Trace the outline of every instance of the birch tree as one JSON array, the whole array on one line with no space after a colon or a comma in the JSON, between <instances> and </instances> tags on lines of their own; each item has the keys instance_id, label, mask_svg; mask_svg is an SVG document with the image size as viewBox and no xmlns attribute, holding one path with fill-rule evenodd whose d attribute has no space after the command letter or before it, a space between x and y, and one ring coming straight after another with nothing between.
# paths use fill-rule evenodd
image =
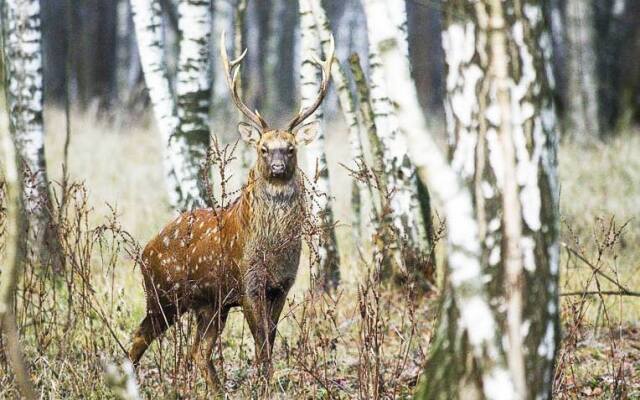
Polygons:
<instances>
[{"instance_id":1,"label":"birch tree","mask_svg":"<svg viewBox=\"0 0 640 400\"><path fill-rule=\"evenodd\" d=\"M2 278L0 282L0 333L4 333L3 350L12 368L22 396L28 399L36 399L28 368L23 358L14 310L15 294L18 279L20 275L21 264L17 258L20 252L19 233L22 229L19 222L23 220L19 215L19 196L16 192L15 188L20 186L17 181L17 174L14 168L16 163L13 151L4 152L0 151L0 210L0 261L2 268Z\"/></svg>"},{"instance_id":2,"label":"birch tree","mask_svg":"<svg viewBox=\"0 0 640 400\"><path fill-rule=\"evenodd\" d=\"M209 145L209 112L211 87L210 68L211 0L181 0L178 7L179 19L179 29L181 33L180 48L176 84L178 128L170 141L183 156L184 163L176 164L174 168L182 187L183 203L187 209L204 205L204 191L199 182L200 166Z\"/></svg>"},{"instance_id":3,"label":"birch tree","mask_svg":"<svg viewBox=\"0 0 640 400\"><path fill-rule=\"evenodd\" d=\"M17 154L8 143L8 139L2 131L0 147L0 265L1 269L0 280L0 334L3 334L3 350L13 370L18 387L22 396L28 399L36 399L28 368L23 358L14 308L16 288L23 264L20 259L21 253L24 248L19 242L25 220L21 215L20 204L24 202L24 190L22 199L18 189L23 186L20 181L23 177L19 176ZM13 44L9 41L8 28L14 29L13 34L18 34L14 30L25 26L20 24L20 20L15 20L11 27L7 27L7 18L19 16L37 16L38 4L21 4L17 2L5 3L0 6L0 21L3 30L0 42L4 51L0 60L5 69L2 74L5 78L15 63L7 58L11 46L16 46L15 37ZM31 6L31 13L23 14L25 6ZM9 101L9 91L5 81L5 87ZM36 34L34 43L38 43L38 35ZM14 52L18 49L12 48Z\"/></svg>"},{"instance_id":4,"label":"birch tree","mask_svg":"<svg viewBox=\"0 0 640 400\"><path fill-rule=\"evenodd\" d=\"M42 42L40 27L40 9L39 2L34 0L11 0L3 3L3 55L5 66L5 87L11 136L16 150L24 214L27 221L26 232L26 249L29 262L34 262L39 259L42 264L52 263L54 270L61 270L63 262L60 246L52 215L53 209L49 191L44 139L43 110Z\"/></svg>"},{"instance_id":5,"label":"birch tree","mask_svg":"<svg viewBox=\"0 0 640 400\"><path fill-rule=\"evenodd\" d=\"M331 76L334 83L334 87L338 94L338 101L345 121L348 127L348 137L352 160L351 164L352 170L358 170L357 162L364 160L364 153L361 140L360 127L357 117L355 101L350 90L349 81L340 62L337 60L333 63ZM327 54L331 45L330 43L332 35L328 20L324 9L320 0L308 0L313 13L320 38L323 52ZM352 197L351 202L352 212L354 216L354 232L356 239L359 238L362 229L361 222L363 218L361 214L362 208L362 204L367 200L363 198L366 194L364 182L354 179L352 189Z\"/></svg>"},{"instance_id":6,"label":"birch tree","mask_svg":"<svg viewBox=\"0 0 640 400\"><path fill-rule=\"evenodd\" d=\"M339 279L339 256L335 234L333 212L331 206L331 193L329 179L329 172L326 159L324 129L320 126L316 137L306 148L307 165L314 175L314 188L317 194L311 202L313 215L319 216L322 230L320 239L318 244L319 268L323 285L328 288L337 286ZM310 1L306 0L299 0L302 62L300 69L301 103L301 109L305 109L311 106L317 96L320 86L319 70L315 61L321 59L321 45ZM322 121L322 107L320 107L307 119L307 123L317 120Z\"/></svg>"},{"instance_id":7,"label":"birch tree","mask_svg":"<svg viewBox=\"0 0 640 400\"><path fill-rule=\"evenodd\" d=\"M568 128L571 135L576 141L583 142L599 138L600 132L598 98L598 81L596 67L597 62L594 37L595 25L593 6L592 2L581 0L568 0L566 4L566 19L565 23L568 42L568 69L567 73L568 83L566 98L568 122Z\"/></svg>"},{"instance_id":8,"label":"birch tree","mask_svg":"<svg viewBox=\"0 0 640 400\"><path fill-rule=\"evenodd\" d=\"M203 204L203 193L198 183L199 162L208 144L209 132L207 127L210 86L208 75L210 20L210 1L181 1L179 9L182 34L175 95L172 87L167 66L164 59L165 47L162 25L162 10L157 0L131 0L132 9L141 63L159 131L165 146L164 164L166 181L169 189L169 199L172 206L178 209L189 209Z\"/></svg>"},{"instance_id":9,"label":"birch tree","mask_svg":"<svg viewBox=\"0 0 640 400\"><path fill-rule=\"evenodd\" d=\"M174 163L181 155L173 151L170 147L170 140L178 125L177 113L167 67L164 59L165 45L162 29L162 10L158 1L150 0L131 0L131 5L141 63L150 99L152 104L157 126L164 144L164 162L165 180L167 184L170 204L175 208L180 206L183 198L182 190L174 168Z\"/></svg>"},{"instance_id":10,"label":"birch tree","mask_svg":"<svg viewBox=\"0 0 640 400\"><path fill-rule=\"evenodd\" d=\"M428 399L472 398L505 399L550 398L555 354L559 338L558 307L558 237L557 126L551 93L553 82L550 65L551 41L543 22L541 5L537 1L489 0L478 2L458 0L447 3L445 29L443 37L447 68L447 97L445 107L452 157L450 167L435 170L441 159L431 146L432 140L416 149L422 157L435 193L442 198L446 209L449 252L445 288L436 332L431 346L429 359L417 397ZM458 195L453 203L444 188L452 178ZM467 248L463 254L458 247L463 237Z\"/></svg>"},{"instance_id":11,"label":"birch tree","mask_svg":"<svg viewBox=\"0 0 640 400\"><path fill-rule=\"evenodd\" d=\"M428 241L426 224L431 223L421 214L420 201L418 197L416 168L408 153L406 134L409 130L428 132L425 126L415 122L422 114L420 109L401 107L407 104L414 106L411 101L417 102L417 97L408 66L408 45L406 39L406 13L391 8L404 7L403 1L388 2L377 0L364 0L363 5L367 17L369 44L369 61L371 88L370 94L376 129L383 149L384 167L388 182L388 190L393 194L391 200L393 222L400 236L405 242L405 258L419 261L428 249ZM414 273L423 266L413 261L409 272Z\"/></svg>"},{"instance_id":12,"label":"birch tree","mask_svg":"<svg viewBox=\"0 0 640 400\"><path fill-rule=\"evenodd\" d=\"M376 234L373 238L373 257L381 274L381 278L385 278L395 270L404 270L405 262L402 252L402 247L393 231L393 224L390 220L392 216L387 212L391 210L389 202L389 180L387 175L379 172L377 182L377 194L371 185L367 185L370 200L369 205L372 211L371 219L372 231ZM384 171L384 149L379 138L375 122L375 116L371 104L369 87L358 54L354 53L350 56L349 60L358 95L360 113L363 129L365 129L372 155L374 171Z\"/></svg>"}]
</instances>

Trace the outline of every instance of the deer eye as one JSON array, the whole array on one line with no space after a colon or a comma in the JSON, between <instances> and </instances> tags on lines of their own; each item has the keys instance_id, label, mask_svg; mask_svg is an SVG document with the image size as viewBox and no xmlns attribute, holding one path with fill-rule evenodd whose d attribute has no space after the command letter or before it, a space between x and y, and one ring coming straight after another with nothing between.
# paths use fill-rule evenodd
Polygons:
<instances>
[{"instance_id":1,"label":"deer eye","mask_svg":"<svg viewBox=\"0 0 640 400\"><path fill-rule=\"evenodd\" d=\"M293 146L289 146L287 150L289 154L293 154L294 150L295 150Z\"/></svg>"},{"instance_id":2,"label":"deer eye","mask_svg":"<svg viewBox=\"0 0 640 400\"><path fill-rule=\"evenodd\" d=\"M264 147L264 145L261 149L262 154L265 155L269 152L268 151L267 147Z\"/></svg>"}]
</instances>

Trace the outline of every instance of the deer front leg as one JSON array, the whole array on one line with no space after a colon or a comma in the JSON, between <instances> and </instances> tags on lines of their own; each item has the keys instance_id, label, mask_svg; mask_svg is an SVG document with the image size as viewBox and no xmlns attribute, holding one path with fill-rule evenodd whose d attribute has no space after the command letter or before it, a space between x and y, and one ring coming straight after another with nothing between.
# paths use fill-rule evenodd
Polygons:
<instances>
[{"instance_id":1,"label":"deer front leg","mask_svg":"<svg viewBox=\"0 0 640 400\"><path fill-rule=\"evenodd\" d=\"M269 355L271 356L275 342L277 331L277 326L283 308L286 300L286 293L278 293L278 295L272 299L269 303L269 313L270 321L268 342L269 350Z\"/></svg>"},{"instance_id":2,"label":"deer front leg","mask_svg":"<svg viewBox=\"0 0 640 400\"><path fill-rule=\"evenodd\" d=\"M276 332L276 326L286 298L284 295L275 297L261 295L247 298L243 307L243 311L255 342L255 348L256 362L260 371L264 378L270 377L270 369L272 353Z\"/></svg>"}]
</instances>

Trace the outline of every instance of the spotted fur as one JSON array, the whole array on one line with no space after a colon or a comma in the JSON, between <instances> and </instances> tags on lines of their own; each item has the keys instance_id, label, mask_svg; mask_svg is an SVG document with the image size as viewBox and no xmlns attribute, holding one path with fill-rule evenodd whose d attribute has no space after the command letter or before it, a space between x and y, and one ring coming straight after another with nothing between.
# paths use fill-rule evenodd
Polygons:
<instances>
[{"instance_id":1,"label":"spotted fur","mask_svg":"<svg viewBox=\"0 0 640 400\"><path fill-rule=\"evenodd\" d=\"M295 280L301 253L301 234L305 211L303 182L297 168L296 139L290 132L272 130L263 134L255 144L258 154L258 161L249 174L248 182L238 198L228 207L222 210L200 209L180 215L148 243L142 254L142 270L147 303L147 315L135 335L129 356L136 365L150 343L175 321L182 312L195 310L198 320L198 337L194 346L194 356L213 387L219 389L220 383L209 359L215 338L222 330L230 308L241 307L256 342L256 357L267 366L275 335L276 325L288 292ZM280 166L275 174L273 164L284 163L284 173Z\"/></svg>"}]
</instances>

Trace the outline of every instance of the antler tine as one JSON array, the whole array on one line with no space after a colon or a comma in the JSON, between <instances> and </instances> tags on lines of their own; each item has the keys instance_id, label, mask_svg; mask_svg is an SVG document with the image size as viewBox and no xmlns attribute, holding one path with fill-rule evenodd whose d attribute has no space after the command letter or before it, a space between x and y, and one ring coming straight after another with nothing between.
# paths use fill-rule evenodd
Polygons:
<instances>
[{"instance_id":1,"label":"antler tine","mask_svg":"<svg viewBox=\"0 0 640 400\"><path fill-rule=\"evenodd\" d=\"M321 67L322 75L322 80L317 98L312 105L305 109L300 111L288 124L287 130L291 131L292 130L315 112L315 110L319 107L327 93L330 84L331 68L334 59L335 51L335 44L333 36L331 34L329 41L329 46L328 57L323 61L314 56L312 57L312 61Z\"/></svg>"},{"instance_id":2,"label":"antler tine","mask_svg":"<svg viewBox=\"0 0 640 400\"><path fill-rule=\"evenodd\" d=\"M229 63L232 69L236 67L236 65L240 64L246 55L248 51L248 49L245 49L240 56L233 60ZM226 53L226 50L225 51Z\"/></svg>"},{"instance_id":3,"label":"antler tine","mask_svg":"<svg viewBox=\"0 0 640 400\"><path fill-rule=\"evenodd\" d=\"M258 112L252 112L248 106L246 106L238 94L238 88L237 84L239 76L240 67L243 60L247 53L247 49L246 48L240 56L233 60L229 61L225 43L225 38L226 32L223 31L221 35L220 48L220 52L227 82L234 102L236 106L256 127L264 129L268 128L268 125Z\"/></svg>"}]
</instances>

